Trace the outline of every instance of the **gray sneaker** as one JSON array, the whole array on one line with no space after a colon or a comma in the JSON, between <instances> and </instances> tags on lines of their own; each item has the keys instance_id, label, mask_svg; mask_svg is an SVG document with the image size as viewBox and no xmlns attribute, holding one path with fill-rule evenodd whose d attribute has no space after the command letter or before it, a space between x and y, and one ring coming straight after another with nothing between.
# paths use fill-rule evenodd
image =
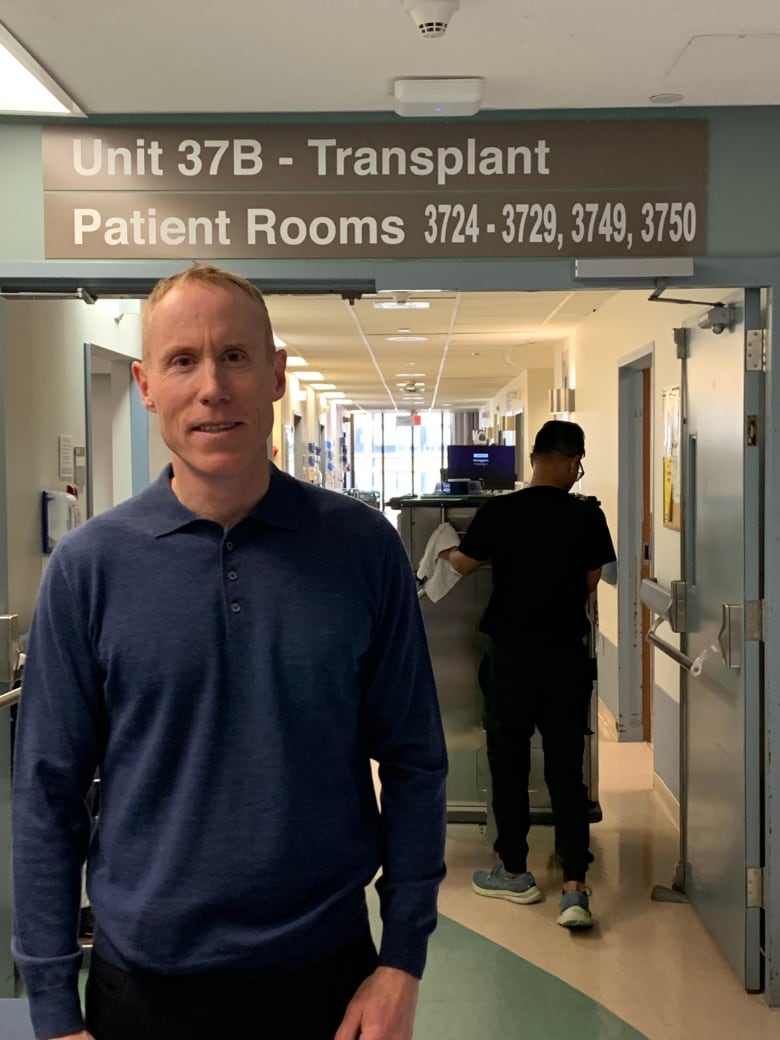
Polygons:
<instances>
[{"instance_id":1,"label":"gray sneaker","mask_svg":"<svg viewBox=\"0 0 780 1040\"><path fill-rule=\"evenodd\" d=\"M483 896L503 899L522 904L530 904L540 902L543 897L532 874L527 872L515 877L510 877L505 870L503 863L499 862L491 871L478 871L474 873L472 883L473 890Z\"/></svg>"},{"instance_id":2,"label":"gray sneaker","mask_svg":"<svg viewBox=\"0 0 780 1040\"><path fill-rule=\"evenodd\" d=\"M587 929L593 927L594 920L589 907L589 893L585 891L570 891L562 893L560 902L559 915L556 922L563 927L570 929Z\"/></svg>"}]
</instances>

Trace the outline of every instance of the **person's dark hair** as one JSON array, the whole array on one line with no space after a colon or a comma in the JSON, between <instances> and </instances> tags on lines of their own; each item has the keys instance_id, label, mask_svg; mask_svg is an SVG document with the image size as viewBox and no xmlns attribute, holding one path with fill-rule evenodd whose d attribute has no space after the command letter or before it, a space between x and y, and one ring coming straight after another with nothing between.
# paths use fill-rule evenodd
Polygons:
<instances>
[{"instance_id":1,"label":"person's dark hair","mask_svg":"<svg viewBox=\"0 0 780 1040\"><path fill-rule=\"evenodd\" d=\"M560 420L550 420L543 425L536 435L532 451L532 457L537 456L561 455L568 456L581 456L585 454L584 432L578 424L573 422Z\"/></svg>"}]
</instances>

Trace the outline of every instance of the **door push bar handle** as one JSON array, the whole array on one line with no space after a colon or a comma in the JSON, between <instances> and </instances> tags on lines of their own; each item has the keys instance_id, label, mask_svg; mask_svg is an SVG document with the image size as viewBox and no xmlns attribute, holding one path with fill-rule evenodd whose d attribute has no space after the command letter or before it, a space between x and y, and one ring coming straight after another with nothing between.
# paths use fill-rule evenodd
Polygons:
<instances>
[{"instance_id":1,"label":"door push bar handle","mask_svg":"<svg viewBox=\"0 0 780 1040\"><path fill-rule=\"evenodd\" d=\"M717 644L707 648L694 660L656 635L655 630L664 619L660 614L655 624L647 634L647 640L677 663L694 677L698 677L701 673L704 661L713 654L720 653L724 667L733 670L738 670L742 667L743 655L743 604L724 604L722 606L722 623L717 639Z\"/></svg>"},{"instance_id":2,"label":"door push bar handle","mask_svg":"<svg viewBox=\"0 0 780 1040\"><path fill-rule=\"evenodd\" d=\"M725 667L734 670L738 670L742 667L743 659L743 605L722 603L722 623L717 639Z\"/></svg>"},{"instance_id":3,"label":"door push bar handle","mask_svg":"<svg viewBox=\"0 0 780 1040\"><path fill-rule=\"evenodd\" d=\"M693 660L676 648L659 637L653 631L649 631L646 638L649 642L675 661L685 670L690 672L694 664Z\"/></svg>"},{"instance_id":4,"label":"door push bar handle","mask_svg":"<svg viewBox=\"0 0 780 1040\"><path fill-rule=\"evenodd\" d=\"M22 690L21 686L17 686L0 696L0 709L8 707L9 708L15 704L20 700Z\"/></svg>"}]
</instances>

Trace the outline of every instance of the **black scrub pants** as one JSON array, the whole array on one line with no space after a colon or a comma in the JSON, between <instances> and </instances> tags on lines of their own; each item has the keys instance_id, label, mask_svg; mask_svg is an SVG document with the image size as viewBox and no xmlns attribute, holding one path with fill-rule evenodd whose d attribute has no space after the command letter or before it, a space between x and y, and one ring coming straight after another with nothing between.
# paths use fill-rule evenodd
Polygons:
<instances>
[{"instance_id":1,"label":"black scrub pants","mask_svg":"<svg viewBox=\"0 0 780 1040\"><path fill-rule=\"evenodd\" d=\"M564 881L584 881L591 858L589 846L588 795L583 779L584 746L593 679L593 663L580 643L548 649L531 650L493 641L482 664L480 680L485 700L484 720L492 785L492 803L498 832L494 847L510 874L527 871L528 835L530 827L529 786L531 737L538 727L543 743L545 781L550 792L555 828L555 846L562 862Z\"/></svg>"},{"instance_id":2,"label":"black scrub pants","mask_svg":"<svg viewBox=\"0 0 780 1040\"><path fill-rule=\"evenodd\" d=\"M368 929L363 934L325 961L279 975L255 977L206 976L167 976L125 972L93 954L86 989L86 1026L96 1040L333 1040L350 1000L364 979L374 971L378 957Z\"/></svg>"}]
</instances>

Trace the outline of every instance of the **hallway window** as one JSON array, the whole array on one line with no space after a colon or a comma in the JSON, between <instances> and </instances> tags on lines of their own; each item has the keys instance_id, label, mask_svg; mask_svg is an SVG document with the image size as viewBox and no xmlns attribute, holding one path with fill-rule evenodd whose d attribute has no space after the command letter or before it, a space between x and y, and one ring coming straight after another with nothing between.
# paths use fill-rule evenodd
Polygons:
<instances>
[{"instance_id":1,"label":"hallway window","mask_svg":"<svg viewBox=\"0 0 780 1040\"><path fill-rule=\"evenodd\" d=\"M354 441L352 486L360 490L373 490L379 493L383 504L391 498L406 495L432 494L440 477L441 467L445 464L446 446L450 443L452 423L450 412L428 411L419 413L387 412L362 412L352 416Z\"/></svg>"}]
</instances>

